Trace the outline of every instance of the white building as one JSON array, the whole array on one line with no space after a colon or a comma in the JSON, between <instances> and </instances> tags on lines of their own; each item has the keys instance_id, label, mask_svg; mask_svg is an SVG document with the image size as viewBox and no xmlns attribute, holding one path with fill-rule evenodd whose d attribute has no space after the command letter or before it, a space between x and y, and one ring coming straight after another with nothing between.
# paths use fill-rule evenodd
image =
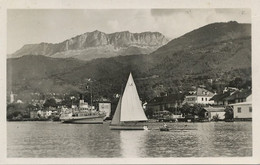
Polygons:
<instances>
[{"instance_id":1,"label":"white building","mask_svg":"<svg viewBox=\"0 0 260 165\"><path fill-rule=\"evenodd\" d=\"M47 118L48 116L47 117L47 112L45 111L39 110L38 109L37 114L40 118Z\"/></svg>"},{"instance_id":2,"label":"white building","mask_svg":"<svg viewBox=\"0 0 260 165\"><path fill-rule=\"evenodd\" d=\"M210 100L214 95L215 94L203 88L197 88L196 91L192 91L190 94L190 95L185 96L185 98L184 103L193 104L212 104L215 102L212 100Z\"/></svg>"},{"instance_id":3,"label":"white building","mask_svg":"<svg viewBox=\"0 0 260 165\"><path fill-rule=\"evenodd\" d=\"M233 114L234 120L252 120L252 103L250 102L240 102L242 103L231 104L232 107L233 105Z\"/></svg>"},{"instance_id":4,"label":"white building","mask_svg":"<svg viewBox=\"0 0 260 165\"><path fill-rule=\"evenodd\" d=\"M209 121L213 120L214 118L215 117L219 119L220 120L224 120L225 118L225 108L223 107L206 107L204 108L207 112L206 113L207 118L208 116Z\"/></svg>"},{"instance_id":5,"label":"white building","mask_svg":"<svg viewBox=\"0 0 260 165\"><path fill-rule=\"evenodd\" d=\"M48 117L52 115L52 111L46 111L46 116Z\"/></svg>"},{"instance_id":6,"label":"white building","mask_svg":"<svg viewBox=\"0 0 260 165\"><path fill-rule=\"evenodd\" d=\"M252 103L250 102L242 102L240 103L232 104L233 108L234 121L235 120L251 120L252 118Z\"/></svg>"},{"instance_id":7,"label":"white building","mask_svg":"<svg viewBox=\"0 0 260 165\"><path fill-rule=\"evenodd\" d=\"M231 105L233 108L233 114L234 120L252 120L252 94L248 96L247 96L245 100L247 102L243 102L232 104Z\"/></svg>"}]
</instances>

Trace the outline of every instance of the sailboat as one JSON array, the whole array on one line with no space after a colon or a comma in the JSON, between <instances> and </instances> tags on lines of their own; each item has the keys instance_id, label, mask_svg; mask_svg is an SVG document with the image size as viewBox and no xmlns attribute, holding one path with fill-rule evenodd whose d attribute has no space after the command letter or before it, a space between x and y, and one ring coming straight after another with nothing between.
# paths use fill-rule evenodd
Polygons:
<instances>
[{"instance_id":1,"label":"sailboat","mask_svg":"<svg viewBox=\"0 0 260 165\"><path fill-rule=\"evenodd\" d=\"M110 129L115 130L146 130L149 128L146 126L141 125L137 122L142 121L146 121L148 120L146 116L142 107L134 81L131 72L130 74L123 94L120 98L114 115L110 125Z\"/></svg>"}]
</instances>

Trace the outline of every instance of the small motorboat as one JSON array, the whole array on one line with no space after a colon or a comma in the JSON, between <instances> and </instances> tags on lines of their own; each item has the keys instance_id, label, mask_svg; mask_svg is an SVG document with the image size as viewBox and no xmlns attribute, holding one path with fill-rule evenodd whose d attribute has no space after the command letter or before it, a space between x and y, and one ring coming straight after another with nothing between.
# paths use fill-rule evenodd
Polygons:
<instances>
[{"instance_id":1,"label":"small motorboat","mask_svg":"<svg viewBox=\"0 0 260 165\"><path fill-rule=\"evenodd\" d=\"M165 122L162 127L159 128L161 132L162 131L169 131L169 128Z\"/></svg>"},{"instance_id":2,"label":"small motorboat","mask_svg":"<svg viewBox=\"0 0 260 165\"><path fill-rule=\"evenodd\" d=\"M167 127L160 127L160 129L159 127L160 131L169 131L169 128Z\"/></svg>"}]
</instances>

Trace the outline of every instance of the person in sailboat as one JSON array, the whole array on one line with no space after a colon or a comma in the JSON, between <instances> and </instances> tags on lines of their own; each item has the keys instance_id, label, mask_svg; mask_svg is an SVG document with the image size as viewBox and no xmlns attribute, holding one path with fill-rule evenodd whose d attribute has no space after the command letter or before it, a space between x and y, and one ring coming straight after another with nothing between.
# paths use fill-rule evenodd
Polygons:
<instances>
[{"instance_id":1,"label":"person in sailboat","mask_svg":"<svg viewBox=\"0 0 260 165\"><path fill-rule=\"evenodd\" d=\"M145 130L149 130L148 127L149 126L143 126L144 131Z\"/></svg>"},{"instance_id":2,"label":"person in sailboat","mask_svg":"<svg viewBox=\"0 0 260 165\"><path fill-rule=\"evenodd\" d=\"M168 128L167 124L165 122L163 125L163 128Z\"/></svg>"}]
</instances>

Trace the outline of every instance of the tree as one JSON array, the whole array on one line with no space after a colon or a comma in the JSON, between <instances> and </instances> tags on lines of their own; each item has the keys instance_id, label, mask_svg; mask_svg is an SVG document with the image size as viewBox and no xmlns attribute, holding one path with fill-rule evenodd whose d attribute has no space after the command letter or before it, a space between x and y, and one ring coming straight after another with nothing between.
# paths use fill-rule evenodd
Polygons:
<instances>
[{"instance_id":1,"label":"tree","mask_svg":"<svg viewBox=\"0 0 260 165\"><path fill-rule=\"evenodd\" d=\"M225 120L232 120L233 118L233 109L229 106L225 108Z\"/></svg>"},{"instance_id":2,"label":"tree","mask_svg":"<svg viewBox=\"0 0 260 165\"><path fill-rule=\"evenodd\" d=\"M7 119L10 120L14 118L22 118L22 112L18 111L14 111L12 112L7 114Z\"/></svg>"},{"instance_id":3,"label":"tree","mask_svg":"<svg viewBox=\"0 0 260 165\"><path fill-rule=\"evenodd\" d=\"M27 110L30 111L37 109L35 108L37 107L31 104L28 104L26 107Z\"/></svg>"},{"instance_id":4,"label":"tree","mask_svg":"<svg viewBox=\"0 0 260 165\"><path fill-rule=\"evenodd\" d=\"M204 109L202 105L198 104L195 104L194 107L194 114L198 116L200 119L204 119L205 118L205 114L206 110Z\"/></svg>"},{"instance_id":5,"label":"tree","mask_svg":"<svg viewBox=\"0 0 260 165\"><path fill-rule=\"evenodd\" d=\"M242 84L243 86L243 82L242 78L238 77L235 78L235 79L229 82L229 86L232 87L241 88Z\"/></svg>"},{"instance_id":6,"label":"tree","mask_svg":"<svg viewBox=\"0 0 260 165\"><path fill-rule=\"evenodd\" d=\"M153 110L148 108L145 112L145 113L148 118L152 118L153 116Z\"/></svg>"},{"instance_id":7,"label":"tree","mask_svg":"<svg viewBox=\"0 0 260 165\"><path fill-rule=\"evenodd\" d=\"M215 121L219 121L220 119L219 120L219 115L217 114L213 116L212 120Z\"/></svg>"},{"instance_id":8,"label":"tree","mask_svg":"<svg viewBox=\"0 0 260 165\"><path fill-rule=\"evenodd\" d=\"M180 109L182 114L184 114L185 117L190 116L188 117L192 117L194 118L196 114L199 118L203 119L204 117L205 119L205 110L202 105L198 104L194 104L193 106L189 105L187 103L183 105Z\"/></svg>"},{"instance_id":9,"label":"tree","mask_svg":"<svg viewBox=\"0 0 260 165\"><path fill-rule=\"evenodd\" d=\"M62 100L61 105L63 105L69 107L71 107L72 103L72 101L70 97L68 96L67 96Z\"/></svg>"},{"instance_id":10,"label":"tree","mask_svg":"<svg viewBox=\"0 0 260 165\"><path fill-rule=\"evenodd\" d=\"M44 108L55 107L57 107L57 104L54 98L49 98L51 99L47 99L44 104L44 106L43 104Z\"/></svg>"},{"instance_id":11,"label":"tree","mask_svg":"<svg viewBox=\"0 0 260 165\"><path fill-rule=\"evenodd\" d=\"M245 89L251 88L252 86L252 81L250 80L246 80L245 82L241 87Z\"/></svg>"},{"instance_id":12,"label":"tree","mask_svg":"<svg viewBox=\"0 0 260 165\"><path fill-rule=\"evenodd\" d=\"M189 115L190 113L191 115L192 109L191 111L191 106L186 103L180 108L181 113L185 116Z\"/></svg>"}]
</instances>

